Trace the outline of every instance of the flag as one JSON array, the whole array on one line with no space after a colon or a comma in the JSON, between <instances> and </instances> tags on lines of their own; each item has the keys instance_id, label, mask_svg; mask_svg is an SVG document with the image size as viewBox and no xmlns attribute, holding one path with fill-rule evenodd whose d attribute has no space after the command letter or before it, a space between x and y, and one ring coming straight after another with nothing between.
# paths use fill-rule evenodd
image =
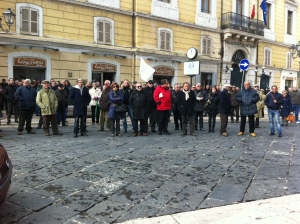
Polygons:
<instances>
[{"instance_id":1,"label":"flag","mask_svg":"<svg viewBox=\"0 0 300 224\"><path fill-rule=\"evenodd\" d=\"M144 81L148 82L150 77L152 76L155 71L156 70L152 68L152 67L147 64L146 63L143 59L144 58L141 58L140 69L140 75L141 79L145 80Z\"/></svg>"},{"instance_id":2,"label":"flag","mask_svg":"<svg viewBox=\"0 0 300 224\"><path fill-rule=\"evenodd\" d=\"M265 0L263 0L260 6L261 10L262 8L263 14L263 15L265 26L267 26L267 1Z\"/></svg>"},{"instance_id":3,"label":"flag","mask_svg":"<svg viewBox=\"0 0 300 224\"><path fill-rule=\"evenodd\" d=\"M255 0L253 0L252 12L250 16L250 19L253 19L255 15Z\"/></svg>"}]
</instances>

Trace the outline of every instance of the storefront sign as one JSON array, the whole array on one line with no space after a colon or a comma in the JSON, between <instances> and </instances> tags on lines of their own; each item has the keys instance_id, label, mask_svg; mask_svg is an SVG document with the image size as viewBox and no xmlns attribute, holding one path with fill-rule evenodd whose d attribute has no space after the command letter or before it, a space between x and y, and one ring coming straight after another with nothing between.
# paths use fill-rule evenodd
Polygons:
<instances>
[{"instance_id":1,"label":"storefront sign","mask_svg":"<svg viewBox=\"0 0 300 224\"><path fill-rule=\"evenodd\" d=\"M175 72L173 69L166 67L157 67L159 68L155 68L154 76L155 75L170 75L174 76Z\"/></svg>"},{"instance_id":2,"label":"storefront sign","mask_svg":"<svg viewBox=\"0 0 300 224\"><path fill-rule=\"evenodd\" d=\"M254 45L246 44L237 42L229 41L225 41L226 45L227 44L238 46L241 46L246 47L253 48L257 47Z\"/></svg>"},{"instance_id":3,"label":"storefront sign","mask_svg":"<svg viewBox=\"0 0 300 224\"><path fill-rule=\"evenodd\" d=\"M107 64L93 64L93 70L101 71L110 72L116 72L116 70L117 70L115 65Z\"/></svg>"},{"instance_id":4,"label":"storefront sign","mask_svg":"<svg viewBox=\"0 0 300 224\"><path fill-rule=\"evenodd\" d=\"M46 67L46 61L41 59L35 58L15 58L14 61L14 65L17 66L36 67Z\"/></svg>"}]
</instances>

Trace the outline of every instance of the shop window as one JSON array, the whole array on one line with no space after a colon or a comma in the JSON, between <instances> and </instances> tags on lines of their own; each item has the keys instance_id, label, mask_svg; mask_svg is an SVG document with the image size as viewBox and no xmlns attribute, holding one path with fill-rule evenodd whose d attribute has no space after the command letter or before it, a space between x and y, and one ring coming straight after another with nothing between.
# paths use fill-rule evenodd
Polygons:
<instances>
[{"instance_id":1,"label":"shop window","mask_svg":"<svg viewBox=\"0 0 300 224\"><path fill-rule=\"evenodd\" d=\"M173 34L172 30L165 28L159 28L159 36L158 38L159 50L168 51L172 51Z\"/></svg>"},{"instance_id":2,"label":"shop window","mask_svg":"<svg viewBox=\"0 0 300 224\"><path fill-rule=\"evenodd\" d=\"M202 48L202 55L211 56L212 46L212 39L207 37L202 37L202 41L201 42L202 46L201 50Z\"/></svg>"},{"instance_id":3,"label":"shop window","mask_svg":"<svg viewBox=\"0 0 300 224\"><path fill-rule=\"evenodd\" d=\"M267 48L265 48L264 55L264 65L269 66L271 66L271 61L272 53L271 49Z\"/></svg>"},{"instance_id":4,"label":"shop window","mask_svg":"<svg viewBox=\"0 0 300 224\"><path fill-rule=\"evenodd\" d=\"M112 45L114 45L114 21L110 19L103 17L95 17L94 20L94 39L96 43Z\"/></svg>"},{"instance_id":5,"label":"shop window","mask_svg":"<svg viewBox=\"0 0 300 224\"><path fill-rule=\"evenodd\" d=\"M292 53L291 55L289 51L287 54L287 67L288 69L292 69L293 67L293 58Z\"/></svg>"},{"instance_id":6,"label":"shop window","mask_svg":"<svg viewBox=\"0 0 300 224\"><path fill-rule=\"evenodd\" d=\"M293 12L289 11L288 11L287 26L287 33L288 35L292 35L292 24Z\"/></svg>"}]
</instances>

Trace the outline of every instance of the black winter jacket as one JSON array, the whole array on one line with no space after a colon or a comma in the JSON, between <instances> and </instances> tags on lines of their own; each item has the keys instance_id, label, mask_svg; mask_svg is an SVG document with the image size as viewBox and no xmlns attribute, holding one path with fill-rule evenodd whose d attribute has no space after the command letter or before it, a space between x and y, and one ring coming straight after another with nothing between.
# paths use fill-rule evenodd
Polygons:
<instances>
[{"instance_id":1,"label":"black winter jacket","mask_svg":"<svg viewBox=\"0 0 300 224\"><path fill-rule=\"evenodd\" d=\"M258 113L257 107L256 104L260 99L260 98L256 90L250 88L248 89L240 90L238 93L236 97L236 101L241 104L240 110L241 116L249 116Z\"/></svg>"},{"instance_id":2,"label":"black winter jacket","mask_svg":"<svg viewBox=\"0 0 300 224\"><path fill-rule=\"evenodd\" d=\"M284 103L283 95L277 92L275 95L273 92L270 92L266 97L265 101L265 105L269 108L267 109L275 110L279 110L280 105ZM278 103L274 103L274 100L272 96L273 95L275 99L277 102Z\"/></svg>"},{"instance_id":3,"label":"black winter jacket","mask_svg":"<svg viewBox=\"0 0 300 224\"><path fill-rule=\"evenodd\" d=\"M123 104L129 105L129 102L130 96L132 92L132 91L128 85L128 87L124 87L124 85L121 90L123 94L124 100L123 99Z\"/></svg>"},{"instance_id":4,"label":"black winter jacket","mask_svg":"<svg viewBox=\"0 0 300 224\"><path fill-rule=\"evenodd\" d=\"M155 101L153 96L154 94L155 88L153 87L151 88L148 86L144 88L143 91L146 95L147 97L148 105L150 108L157 107L157 105Z\"/></svg>"},{"instance_id":5,"label":"black winter jacket","mask_svg":"<svg viewBox=\"0 0 300 224\"><path fill-rule=\"evenodd\" d=\"M182 115L189 115L194 113L194 109L196 101L196 97L193 91L190 91L189 95L189 99L187 101L186 98L185 93L182 91L179 92L178 100L180 107L180 111Z\"/></svg>"},{"instance_id":6,"label":"black winter jacket","mask_svg":"<svg viewBox=\"0 0 300 224\"><path fill-rule=\"evenodd\" d=\"M180 91L178 92L173 91L171 95L172 95L172 107L173 111L181 110L180 109L180 105L178 99Z\"/></svg>"},{"instance_id":7,"label":"black winter jacket","mask_svg":"<svg viewBox=\"0 0 300 224\"><path fill-rule=\"evenodd\" d=\"M207 107L207 112L208 114L212 114L217 115L219 112L219 102L220 102L219 98L219 94L217 92L215 93L210 93L210 96L208 98L209 102L210 102Z\"/></svg>"},{"instance_id":8,"label":"black winter jacket","mask_svg":"<svg viewBox=\"0 0 300 224\"><path fill-rule=\"evenodd\" d=\"M204 111L204 106L207 100L207 98L206 91L202 89L202 90L199 91L197 90L194 91L195 95L195 99L196 101L194 109L195 112ZM198 101L200 100L197 100L198 97L201 98L203 97L205 99Z\"/></svg>"},{"instance_id":9,"label":"black winter jacket","mask_svg":"<svg viewBox=\"0 0 300 224\"><path fill-rule=\"evenodd\" d=\"M56 98L57 96L58 105L65 106L67 105L68 99L68 95L66 90L61 90L63 91L57 90L55 92Z\"/></svg>"},{"instance_id":10,"label":"black winter jacket","mask_svg":"<svg viewBox=\"0 0 300 224\"><path fill-rule=\"evenodd\" d=\"M5 88L4 92L4 96L7 100L8 103L13 103L17 102L17 100L14 95L16 91L18 88L18 86L14 85L9 85Z\"/></svg>"},{"instance_id":11,"label":"black winter jacket","mask_svg":"<svg viewBox=\"0 0 300 224\"><path fill-rule=\"evenodd\" d=\"M145 119L145 114L147 110L148 105L147 96L142 89L141 91L135 90L130 96L129 104L131 108L133 111L133 119Z\"/></svg>"}]
</instances>

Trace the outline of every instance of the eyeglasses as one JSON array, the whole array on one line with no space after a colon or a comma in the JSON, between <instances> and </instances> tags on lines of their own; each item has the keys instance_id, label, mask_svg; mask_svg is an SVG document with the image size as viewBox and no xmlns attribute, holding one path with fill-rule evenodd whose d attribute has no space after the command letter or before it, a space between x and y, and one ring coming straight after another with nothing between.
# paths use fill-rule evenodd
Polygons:
<instances>
[{"instance_id":1,"label":"eyeglasses","mask_svg":"<svg viewBox=\"0 0 300 224\"><path fill-rule=\"evenodd\" d=\"M135 86L138 88L142 88L142 86Z\"/></svg>"},{"instance_id":2,"label":"eyeglasses","mask_svg":"<svg viewBox=\"0 0 300 224\"><path fill-rule=\"evenodd\" d=\"M199 87L203 87L201 86L196 86Z\"/></svg>"},{"instance_id":3,"label":"eyeglasses","mask_svg":"<svg viewBox=\"0 0 300 224\"><path fill-rule=\"evenodd\" d=\"M119 88L117 86L113 86L113 88Z\"/></svg>"},{"instance_id":4,"label":"eyeglasses","mask_svg":"<svg viewBox=\"0 0 300 224\"><path fill-rule=\"evenodd\" d=\"M110 84L106 84L104 85L108 85Z\"/></svg>"},{"instance_id":5,"label":"eyeglasses","mask_svg":"<svg viewBox=\"0 0 300 224\"><path fill-rule=\"evenodd\" d=\"M148 84L153 85L155 83L150 83Z\"/></svg>"}]
</instances>

